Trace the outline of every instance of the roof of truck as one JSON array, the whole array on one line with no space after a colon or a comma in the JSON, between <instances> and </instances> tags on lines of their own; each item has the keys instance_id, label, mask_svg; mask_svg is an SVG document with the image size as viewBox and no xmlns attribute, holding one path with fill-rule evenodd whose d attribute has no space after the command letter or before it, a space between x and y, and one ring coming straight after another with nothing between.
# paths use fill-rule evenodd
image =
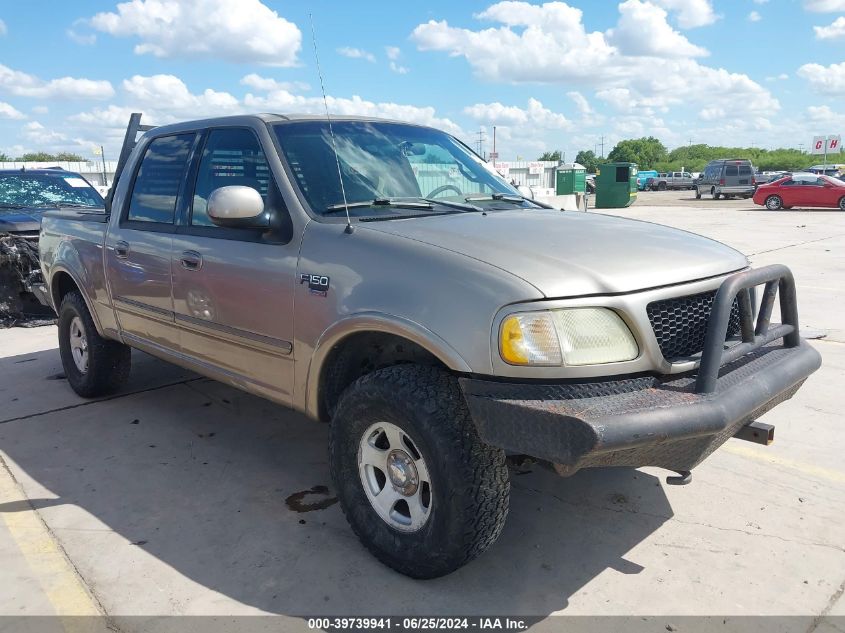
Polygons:
<instances>
[{"instance_id":1,"label":"roof of truck","mask_svg":"<svg viewBox=\"0 0 845 633\"><path fill-rule=\"evenodd\" d=\"M271 113L257 113L253 114L236 115L195 120L181 122L154 127L154 133L159 134L163 132L186 131L198 128L243 124L257 119L266 123L281 123L295 121L315 121L326 120L325 114L316 114L294 113L285 114ZM363 116L337 115L331 114L332 122L348 121L369 122L396 123L426 127L412 122L375 117Z\"/></svg>"}]
</instances>

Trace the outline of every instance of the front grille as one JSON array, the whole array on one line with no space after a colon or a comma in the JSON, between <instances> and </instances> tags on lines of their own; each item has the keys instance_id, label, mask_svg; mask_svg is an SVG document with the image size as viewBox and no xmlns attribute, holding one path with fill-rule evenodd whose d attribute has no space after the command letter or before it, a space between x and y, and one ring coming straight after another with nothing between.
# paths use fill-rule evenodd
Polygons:
<instances>
[{"instance_id":1,"label":"front grille","mask_svg":"<svg viewBox=\"0 0 845 633\"><path fill-rule=\"evenodd\" d=\"M647 305L647 313L663 356L668 360L672 360L697 354L703 351L708 322L716 292L713 291L699 294L653 302ZM736 335L740 329L739 305L735 299L732 307L727 334L728 338Z\"/></svg>"}]
</instances>

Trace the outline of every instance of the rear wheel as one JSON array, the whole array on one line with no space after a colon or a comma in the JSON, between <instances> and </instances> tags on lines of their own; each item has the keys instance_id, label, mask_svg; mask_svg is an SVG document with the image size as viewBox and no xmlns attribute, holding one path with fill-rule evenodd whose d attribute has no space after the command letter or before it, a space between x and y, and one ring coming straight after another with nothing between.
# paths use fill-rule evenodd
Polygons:
<instances>
[{"instance_id":1,"label":"rear wheel","mask_svg":"<svg viewBox=\"0 0 845 633\"><path fill-rule=\"evenodd\" d=\"M330 426L329 449L332 475L343 512L358 538L381 562L413 578L431 578L448 574L475 558L496 541L505 523L510 487L504 452L485 444L478 435L456 379L442 369L416 365L400 365L378 370L357 380L344 392Z\"/></svg>"},{"instance_id":2,"label":"rear wheel","mask_svg":"<svg viewBox=\"0 0 845 633\"><path fill-rule=\"evenodd\" d=\"M658 184L658 190L661 191L665 191L667 188L667 184L664 182L662 182Z\"/></svg>"},{"instance_id":3,"label":"rear wheel","mask_svg":"<svg viewBox=\"0 0 845 633\"><path fill-rule=\"evenodd\" d=\"M77 394L83 397L94 397L114 392L128 379L131 362L130 348L120 343L100 337L84 300L78 291L72 291L65 295L60 305L58 323L59 346L64 372L70 385Z\"/></svg>"},{"instance_id":4,"label":"rear wheel","mask_svg":"<svg viewBox=\"0 0 845 633\"><path fill-rule=\"evenodd\" d=\"M843 196L839 201L839 209L845 211L845 196Z\"/></svg>"},{"instance_id":5,"label":"rear wheel","mask_svg":"<svg viewBox=\"0 0 845 633\"><path fill-rule=\"evenodd\" d=\"M766 208L770 210L779 210L783 208L783 201L779 196L775 195L771 195L766 198L765 203Z\"/></svg>"}]
</instances>

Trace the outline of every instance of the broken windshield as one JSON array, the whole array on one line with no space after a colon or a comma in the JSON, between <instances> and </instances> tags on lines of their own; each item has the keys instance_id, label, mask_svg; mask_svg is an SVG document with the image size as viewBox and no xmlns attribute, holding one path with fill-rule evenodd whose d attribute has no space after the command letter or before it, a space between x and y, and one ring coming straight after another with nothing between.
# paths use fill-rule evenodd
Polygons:
<instances>
[{"instance_id":1,"label":"broken windshield","mask_svg":"<svg viewBox=\"0 0 845 633\"><path fill-rule=\"evenodd\" d=\"M519 193L487 164L450 135L430 128L398 123L354 121L332 121L332 127L337 153L336 162L328 121L302 121L274 125L276 134L297 186L314 212L334 214L343 206L343 194L338 176L338 162L351 215L389 210L389 205L369 204L374 201L387 200L400 207L402 201L446 202L461 203L466 210L466 197L479 196L483 199L500 200L503 194L508 202L533 206L530 202L523 201Z\"/></svg>"},{"instance_id":2,"label":"broken windshield","mask_svg":"<svg viewBox=\"0 0 845 633\"><path fill-rule=\"evenodd\" d=\"M0 204L3 208L42 207L53 207L60 205L83 207L103 207L104 203L102 197L88 182L78 175L72 173L60 174L34 174L22 172L10 174L0 174Z\"/></svg>"}]
</instances>

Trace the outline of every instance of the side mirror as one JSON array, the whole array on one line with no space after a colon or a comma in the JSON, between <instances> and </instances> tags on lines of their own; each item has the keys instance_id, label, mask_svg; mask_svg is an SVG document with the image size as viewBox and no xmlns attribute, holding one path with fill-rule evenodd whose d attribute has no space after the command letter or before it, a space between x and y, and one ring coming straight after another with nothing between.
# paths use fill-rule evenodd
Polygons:
<instances>
[{"instance_id":1,"label":"side mirror","mask_svg":"<svg viewBox=\"0 0 845 633\"><path fill-rule=\"evenodd\" d=\"M224 186L214 190L209 197L207 204L207 214L214 224L222 227L235 228L269 228L269 214L265 213L264 202L259 192L248 186Z\"/></svg>"}]
</instances>

